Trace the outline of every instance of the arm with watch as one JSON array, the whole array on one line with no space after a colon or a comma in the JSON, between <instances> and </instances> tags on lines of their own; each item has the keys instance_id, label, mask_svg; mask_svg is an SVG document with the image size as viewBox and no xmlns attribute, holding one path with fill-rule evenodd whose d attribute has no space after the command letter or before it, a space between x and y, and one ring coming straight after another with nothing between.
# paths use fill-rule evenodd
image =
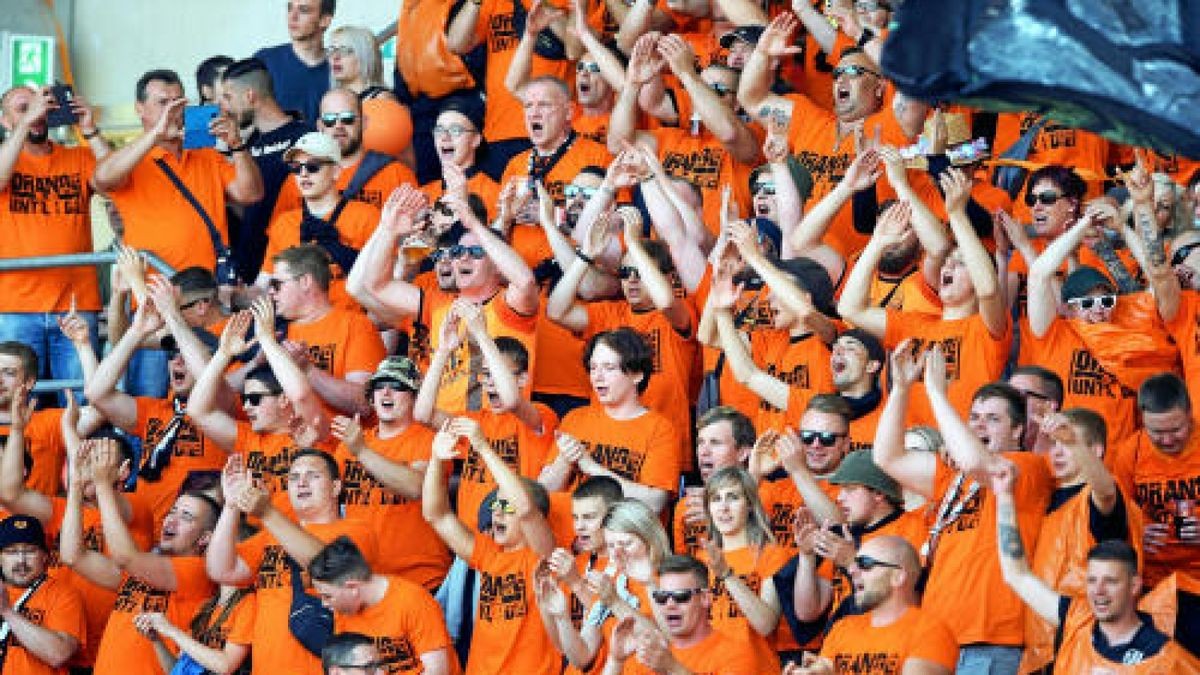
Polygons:
<instances>
[{"instance_id":1,"label":"arm with watch","mask_svg":"<svg viewBox=\"0 0 1200 675\"><path fill-rule=\"evenodd\" d=\"M775 590L773 580L769 577L763 579L760 590L756 591L740 576L734 572L726 560L720 547L715 541L705 540L703 544L707 559L707 563L713 575L714 585L723 584L728 595L741 612L754 631L763 636L770 636L777 628L781 615L782 607Z\"/></svg>"}]
</instances>

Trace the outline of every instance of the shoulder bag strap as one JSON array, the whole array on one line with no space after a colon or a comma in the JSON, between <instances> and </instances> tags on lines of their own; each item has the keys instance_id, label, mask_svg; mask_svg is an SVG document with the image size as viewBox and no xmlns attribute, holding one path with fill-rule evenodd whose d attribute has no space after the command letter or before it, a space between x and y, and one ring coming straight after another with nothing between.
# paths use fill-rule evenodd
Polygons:
<instances>
[{"instance_id":1,"label":"shoulder bag strap","mask_svg":"<svg viewBox=\"0 0 1200 675\"><path fill-rule=\"evenodd\" d=\"M161 156L153 161L160 168L181 194L190 204L205 223L215 252L220 257L221 252L227 248L223 242L219 232L209 215L190 190Z\"/></svg>"}]
</instances>

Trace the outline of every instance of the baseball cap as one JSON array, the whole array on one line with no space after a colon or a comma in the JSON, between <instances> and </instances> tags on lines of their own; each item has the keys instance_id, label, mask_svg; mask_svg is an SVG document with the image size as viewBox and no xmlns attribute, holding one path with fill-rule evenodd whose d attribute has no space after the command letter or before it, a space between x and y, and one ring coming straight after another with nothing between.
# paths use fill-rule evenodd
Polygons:
<instances>
[{"instance_id":1,"label":"baseball cap","mask_svg":"<svg viewBox=\"0 0 1200 675\"><path fill-rule=\"evenodd\" d=\"M45 551L48 550L45 533L41 523L35 518L25 515L13 515L0 522L0 551L12 545L25 544L35 545Z\"/></svg>"},{"instance_id":2,"label":"baseball cap","mask_svg":"<svg viewBox=\"0 0 1200 675\"><path fill-rule=\"evenodd\" d=\"M1092 266L1081 266L1067 276L1063 283L1061 290L1061 301L1066 302L1074 298L1083 297L1098 286L1103 286L1110 291L1115 291L1114 285L1109 278Z\"/></svg>"},{"instance_id":3,"label":"baseball cap","mask_svg":"<svg viewBox=\"0 0 1200 675\"><path fill-rule=\"evenodd\" d=\"M385 358L379 365L376 371L367 381L367 388L369 392L378 382L389 380L396 381L415 392L420 388L421 376L416 366L408 357L396 355Z\"/></svg>"},{"instance_id":4,"label":"baseball cap","mask_svg":"<svg viewBox=\"0 0 1200 675\"><path fill-rule=\"evenodd\" d=\"M438 114L445 112L456 112L466 117L477 131L481 131L484 123L484 114L483 103L476 97L474 98L460 95L448 99L440 106Z\"/></svg>"},{"instance_id":5,"label":"baseball cap","mask_svg":"<svg viewBox=\"0 0 1200 675\"><path fill-rule=\"evenodd\" d=\"M845 456L834 473L829 479L829 483L839 485L861 485L876 490L895 503L902 502L903 496L899 484L879 468L873 461L869 450L855 450Z\"/></svg>"},{"instance_id":6,"label":"baseball cap","mask_svg":"<svg viewBox=\"0 0 1200 675\"><path fill-rule=\"evenodd\" d=\"M285 162L291 161L296 155L302 152L318 159L322 159L336 163L341 161L341 153L336 141L332 137L320 132L309 132L300 137L292 147L285 152L283 158Z\"/></svg>"},{"instance_id":7,"label":"baseball cap","mask_svg":"<svg viewBox=\"0 0 1200 675\"><path fill-rule=\"evenodd\" d=\"M729 48L733 45L734 41L739 39L752 45L756 45L760 37L765 30L765 26L760 24L752 24L737 27L731 30L722 35L719 41L720 46L725 49Z\"/></svg>"}]
</instances>

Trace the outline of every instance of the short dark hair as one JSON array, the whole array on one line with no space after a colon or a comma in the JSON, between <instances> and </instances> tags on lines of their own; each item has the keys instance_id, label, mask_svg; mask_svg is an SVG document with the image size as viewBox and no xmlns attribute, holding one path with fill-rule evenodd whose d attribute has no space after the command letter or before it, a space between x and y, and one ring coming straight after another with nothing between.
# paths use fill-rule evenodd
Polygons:
<instances>
[{"instance_id":1,"label":"short dark hair","mask_svg":"<svg viewBox=\"0 0 1200 675\"><path fill-rule=\"evenodd\" d=\"M19 341L5 341L0 343L0 355L12 356L18 358L21 364L24 380L35 379L39 376L39 360L36 351L29 345Z\"/></svg>"},{"instance_id":2,"label":"short dark hair","mask_svg":"<svg viewBox=\"0 0 1200 675\"><path fill-rule=\"evenodd\" d=\"M274 86L270 73L265 64L259 59L251 57L234 62L227 67L220 77L223 82L236 82L254 91L259 95L274 98Z\"/></svg>"},{"instance_id":3,"label":"short dark hair","mask_svg":"<svg viewBox=\"0 0 1200 675\"><path fill-rule=\"evenodd\" d=\"M495 344L500 353L507 357L511 360L518 370L524 373L528 372L529 366L529 353L527 347L517 339L509 336L500 336L494 339Z\"/></svg>"},{"instance_id":4,"label":"short dark hair","mask_svg":"<svg viewBox=\"0 0 1200 675\"><path fill-rule=\"evenodd\" d=\"M216 55L203 60L197 67L195 74L198 94L205 86L214 86L220 74L236 61L229 56L221 55Z\"/></svg>"},{"instance_id":5,"label":"short dark hair","mask_svg":"<svg viewBox=\"0 0 1200 675\"><path fill-rule=\"evenodd\" d=\"M358 632L344 632L331 635L326 642L321 653L321 661L324 672L328 674L331 668L346 665L356 649L369 646L374 647L375 643L373 638Z\"/></svg>"},{"instance_id":6,"label":"short dark hair","mask_svg":"<svg viewBox=\"0 0 1200 675\"><path fill-rule=\"evenodd\" d=\"M1087 191L1087 185L1083 180L1072 168L1061 165L1052 164L1040 168L1031 173L1026 183L1026 193L1031 192L1037 183L1044 180L1051 182L1062 192L1063 196L1075 200L1077 213L1081 211L1084 197Z\"/></svg>"},{"instance_id":7,"label":"short dark hair","mask_svg":"<svg viewBox=\"0 0 1200 675\"><path fill-rule=\"evenodd\" d=\"M183 83L175 71L168 69L153 69L143 74L137 81L135 91L136 100L139 102L145 102L147 98L147 88L150 83L156 81L162 82L168 85L177 85L183 88Z\"/></svg>"},{"instance_id":8,"label":"short dark hair","mask_svg":"<svg viewBox=\"0 0 1200 675\"><path fill-rule=\"evenodd\" d=\"M757 436L753 423L744 413L730 406L723 405L712 408L703 413L696 422L696 429L699 431L711 425L723 422L729 422L736 447L750 448L755 444Z\"/></svg>"},{"instance_id":9,"label":"short dark hair","mask_svg":"<svg viewBox=\"0 0 1200 675\"><path fill-rule=\"evenodd\" d=\"M1009 414L1015 424L1024 427L1027 420L1025 398L1019 390L1004 382L997 381L982 385L976 391L972 399L972 403L988 399L998 398L1004 400L1007 406Z\"/></svg>"},{"instance_id":10,"label":"short dark hair","mask_svg":"<svg viewBox=\"0 0 1200 675\"><path fill-rule=\"evenodd\" d=\"M319 12L320 16L334 16L336 9L336 0L321 0Z\"/></svg>"},{"instance_id":11,"label":"short dark hair","mask_svg":"<svg viewBox=\"0 0 1200 675\"><path fill-rule=\"evenodd\" d=\"M606 168L596 165L588 165L581 168L577 174L577 176L587 174L603 179L607 174Z\"/></svg>"},{"instance_id":12,"label":"short dark hair","mask_svg":"<svg viewBox=\"0 0 1200 675\"><path fill-rule=\"evenodd\" d=\"M321 449L309 447L305 447L298 450L293 456L291 462L293 464L298 460L305 457L317 457L325 463L330 475L333 480L340 480L340 471L336 459L329 453Z\"/></svg>"},{"instance_id":13,"label":"short dark hair","mask_svg":"<svg viewBox=\"0 0 1200 675\"><path fill-rule=\"evenodd\" d=\"M1022 365L1013 369L1008 379L1011 383L1012 376L1021 375L1027 375L1038 378L1049 391L1049 397L1060 407L1064 398L1064 385L1060 376L1053 371L1038 365Z\"/></svg>"},{"instance_id":14,"label":"short dark hair","mask_svg":"<svg viewBox=\"0 0 1200 675\"><path fill-rule=\"evenodd\" d=\"M1071 425L1078 427L1082 433L1082 442L1089 446L1098 445L1106 449L1107 435L1107 424L1104 418L1094 410L1079 407L1063 410L1062 414Z\"/></svg>"},{"instance_id":15,"label":"short dark hair","mask_svg":"<svg viewBox=\"0 0 1200 675\"><path fill-rule=\"evenodd\" d=\"M594 497L598 497L602 499L606 507L624 498L623 489L619 481L609 476L596 475L589 477L580 483L572 493L572 500L580 500Z\"/></svg>"},{"instance_id":16,"label":"short dark hair","mask_svg":"<svg viewBox=\"0 0 1200 675\"><path fill-rule=\"evenodd\" d=\"M675 272L675 266L668 247L661 240L642 240L641 244L646 253L652 258L657 269L665 275L669 277Z\"/></svg>"},{"instance_id":17,"label":"short dark hair","mask_svg":"<svg viewBox=\"0 0 1200 675\"><path fill-rule=\"evenodd\" d=\"M328 291L332 277L329 255L320 245L308 243L290 247L272 256L272 262L277 263L283 262L288 264L289 270L296 276L311 275L319 287L323 290Z\"/></svg>"},{"instance_id":18,"label":"short dark hair","mask_svg":"<svg viewBox=\"0 0 1200 675\"><path fill-rule=\"evenodd\" d=\"M269 365L265 364L256 367L246 374L243 383L243 392L245 382L254 381L258 382L267 388L272 395L277 395L282 393L282 388L278 380L276 375Z\"/></svg>"},{"instance_id":19,"label":"short dark hair","mask_svg":"<svg viewBox=\"0 0 1200 675\"><path fill-rule=\"evenodd\" d=\"M176 287L182 292L210 291L214 293L219 289L215 276L211 270L203 267L193 266L176 272L170 279L171 284Z\"/></svg>"},{"instance_id":20,"label":"short dark hair","mask_svg":"<svg viewBox=\"0 0 1200 675\"><path fill-rule=\"evenodd\" d=\"M370 566L359 548L347 535L341 535L323 547L311 560L308 568L312 580L339 585L351 580L364 581L370 578L371 574Z\"/></svg>"},{"instance_id":21,"label":"short dark hair","mask_svg":"<svg viewBox=\"0 0 1200 675\"><path fill-rule=\"evenodd\" d=\"M813 411L837 415L843 418L848 426L851 420L852 411L848 402L840 394L827 393L822 394L818 394L809 399L804 412Z\"/></svg>"},{"instance_id":22,"label":"short dark hair","mask_svg":"<svg viewBox=\"0 0 1200 675\"><path fill-rule=\"evenodd\" d=\"M602 344L619 354L621 370L630 375L639 374L643 376L637 386L638 394L644 393L654 369L654 355L645 338L637 331L629 327L623 327L595 334L586 344L582 359L585 370L590 370L590 360L596 347Z\"/></svg>"},{"instance_id":23,"label":"short dark hair","mask_svg":"<svg viewBox=\"0 0 1200 675\"><path fill-rule=\"evenodd\" d=\"M672 573L691 574L695 579L699 588L707 588L709 584L709 571L707 566L692 556L686 555L667 555L659 564L657 568L658 577Z\"/></svg>"},{"instance_id":24,"label":"short dark hair","mask_svg":"<svg viewBox=\"0 0 1200 675\"><path fill-rule=\"evenodd\" d=\"M1138 393L1138 408L1143 413L1163 413L1179 409L1191 413L1191 404L1186 383L1174 373L1165 372L1147 378L1140 387Z\"/></svg>"},{"instance_id":25,"label":"short dark hair","mask_svg":"<svg viewBox=\"0 0 1200 675\"><path fill-rule=\"evenodd\" d=\"M212 531L215 527L222 509L221 505L214 499L206 493L196 490L187 490L180 493L177 498L182 497L187 497L195 499L205 504L208 512L203 521L203 530Z\"/></svg>"},{"instance_id":26,"label":"short dark hair","mask_svg":"<svg viewBox=\"0 0 1200 675\"><path fill-rule=\"evenodd\" d=\"M545 487L535 480L524 476L518 476L529 497L533 502L536 509L544 516L549 516L550 504L549 494ZM495 487L486 494L481 506L486 505L498 498L499 487Z\"/></svg>"},{"instance_id":27,"label":"short dark hair","mask_svg":"<svg viewBox=\"0 0 1200 675\"><path fill-rule=\"evenodd\" d=\"M1126 541L1118 539L1108 539L1100 542L1090 549L1087 556L1087 561L1108 561L1124 563L1132 576L1138 574L1138 555L1135 549Z\"/></svg>"}]
</instances>

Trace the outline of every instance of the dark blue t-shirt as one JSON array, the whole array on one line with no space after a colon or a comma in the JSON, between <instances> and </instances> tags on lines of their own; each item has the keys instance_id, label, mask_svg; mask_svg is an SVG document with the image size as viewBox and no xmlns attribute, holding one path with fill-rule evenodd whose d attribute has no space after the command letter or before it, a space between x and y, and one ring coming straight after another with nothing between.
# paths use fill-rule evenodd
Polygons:
<instances>
[{"instance_id":1,"label":"dark blue t-shirt","mask_svg":"<svg viewBox=\"0 0 1200 675\"><path fill-rule=\"evenodd\" d=\"M329 65L327 59L316 66L308 66L297 57L290 43L261 49L254 56L265 64L272 78L276 100L284 110L300 112L309 124L315 124L319 109L320 99L329 88L330 80Z\"/></svg>"}]
</instances>

